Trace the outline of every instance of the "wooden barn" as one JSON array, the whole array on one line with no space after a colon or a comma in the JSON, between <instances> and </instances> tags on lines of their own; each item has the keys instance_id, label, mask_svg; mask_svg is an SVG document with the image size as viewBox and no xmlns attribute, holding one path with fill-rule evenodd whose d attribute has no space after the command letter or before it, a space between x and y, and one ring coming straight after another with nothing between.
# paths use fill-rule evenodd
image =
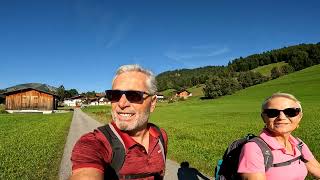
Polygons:
<instances>
[{"instance_id":1,"label":"wooden barn","mask_svg":"<svg viewBox=\"0 0 320 180\"><path fill-rule=\"evenodd\" d=\"M35 83L30 83L26 84L23 84L11 87L6 89L5 96L6 94L6 99L5 103L6 111L10 113L19 112L35 112L50 113L57 108L57 101L56 88L45 84Z\"/></svg>"}]
</instances>

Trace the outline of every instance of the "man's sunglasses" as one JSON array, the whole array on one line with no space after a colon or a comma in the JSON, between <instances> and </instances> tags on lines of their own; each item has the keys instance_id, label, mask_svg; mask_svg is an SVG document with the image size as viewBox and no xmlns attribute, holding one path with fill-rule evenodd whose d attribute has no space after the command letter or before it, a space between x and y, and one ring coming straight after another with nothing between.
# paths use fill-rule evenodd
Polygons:
<instances>
[{"instance_id":1,"label":"man's sunglasses","mask_svg":"<svg viewBox=\"0 0 320 180\"><path fill-rule=\"evenodd\" d=\"M127 100L132 103L142 103L144 99L150 96L152 96L152 94L147 93L147 92L131 90L126 91L118 90L107 90L105 91L107 99L112 102L118 102L121 98L124 93L125 95ZM144 97L145 93L148 96Z\"/></svg>"},{"instance_id":2,"label":"man's sunglasses","mask_svg":"<svg viewBox=\"0 0 320 180\"><path fill-rule=\"evenodd\" d=\"M301 111L301 109L299 108L287 108L283 110L273 109L264 109L263 113L268 117L270 118L274 118L279 116L281 111L289 118L297 116Z\"/></svg>"}]
</instances>

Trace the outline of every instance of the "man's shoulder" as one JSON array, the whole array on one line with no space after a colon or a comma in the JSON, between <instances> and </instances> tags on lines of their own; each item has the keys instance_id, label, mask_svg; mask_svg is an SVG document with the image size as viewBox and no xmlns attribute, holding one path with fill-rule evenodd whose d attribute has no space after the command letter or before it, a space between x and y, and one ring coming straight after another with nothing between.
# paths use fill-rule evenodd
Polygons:
<instances>
[{"instance_id":1,"label":"man's shoulder","mask_svg":"<svg viewBox=\"0 0 320 180\"><path fill-rule=\"evenodd\" d=\"M103 149L107 148L109 149L111 145L110 144L106 138L101 131L100 131L96 129L94 131L90 132L87 133L81 136L78 140L75 145L75 147L82 149L87 147L91 149Z\"/></svg>"}]
</instances>

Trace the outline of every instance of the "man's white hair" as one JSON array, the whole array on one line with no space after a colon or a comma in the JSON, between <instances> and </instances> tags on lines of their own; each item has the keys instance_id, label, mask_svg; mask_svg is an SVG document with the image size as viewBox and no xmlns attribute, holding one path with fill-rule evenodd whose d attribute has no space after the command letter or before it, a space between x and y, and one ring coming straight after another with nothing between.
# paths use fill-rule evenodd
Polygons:
<instances>
[{"instance_id":1,"label":"man's white hair","mask_svg":"<svg viewBox=\"0 0 320 180\"><path fill-rule=\"evenodd\" d=\"M136 64L131 64L129 65L124 65L118 68L118 69L112 83L113 84L115 79L121 74L127 72L140 72L146 75L147 77L146 83L148 91L149 94L155 95L157 91L156 80L154 75L151 71L141 67L140 65Z\"/></svg>"},{"instance_id":2,"label":"man's white hair","mask_svg":"<svg viewBox=\"0 0 320 180\"><path fill-rule=\"evenodd\" d=\"M297 103L302 113L302 107L300 101L293 95L288 93L284 93L278 92L271 95L271 96L266 99L265 100L262 104L261 109L262 112L266 107L267 105L273 98L280 97L286 98L292 100Z\"/></svg>"}]
</instances>

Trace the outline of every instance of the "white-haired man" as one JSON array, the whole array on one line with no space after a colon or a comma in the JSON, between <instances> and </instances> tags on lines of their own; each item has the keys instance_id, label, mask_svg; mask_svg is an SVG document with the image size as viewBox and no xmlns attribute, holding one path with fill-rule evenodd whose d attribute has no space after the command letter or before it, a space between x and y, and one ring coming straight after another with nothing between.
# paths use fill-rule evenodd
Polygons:
<instances>
[{"instance_id":1,"label":"white-haired man","mask_svg":"<svg viewBox=\"0 0 320 180\"><path fill-rule=\"evenodd\" d=\"M71 179L151 179L163 179L165 167L165 158L167 146L167 136L164 130L148 122L150 113L154 111L156 103L156 83L154 75L149 71L137 65L124 65L119 68L113 80L112 89L106 91L106 96L111 101L112 111L111 109L112 118L112 122L89 133L81 137L76 144L73 150L71 159L73 164ZM124 153L118 150L119 144L124 149ZM120 140L118 144L113 142L114 139ZM112 138L108 137L111 133Z\"/></svg>"}]
</instances>

